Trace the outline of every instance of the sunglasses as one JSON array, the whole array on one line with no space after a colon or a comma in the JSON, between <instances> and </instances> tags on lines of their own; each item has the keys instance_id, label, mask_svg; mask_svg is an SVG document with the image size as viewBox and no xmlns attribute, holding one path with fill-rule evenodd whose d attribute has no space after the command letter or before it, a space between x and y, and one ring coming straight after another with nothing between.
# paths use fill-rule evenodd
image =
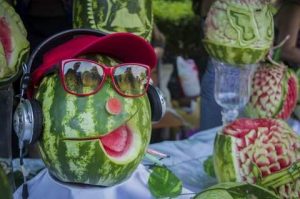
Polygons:
<instances>
[{"instance_id":1,"label":"sunglasses","mask_svg":"<svg viewBox=\"0 0 300 199\"><path fill-rule=\"evenodd\" d=\"M59 70L59 74L64 90L69 93L78 96L87 96L92 95L96 93L100 90L103 85L108 75L111 78L114 88L120 95L127 97L136 97L143 96L146 92L148 88L149 84L150 76L150 70L149 66L141 64L135 63L126 63L111 67L106 66L93 61L82 59L68 59L61 62Z\"/></svg>"}]
</instances>

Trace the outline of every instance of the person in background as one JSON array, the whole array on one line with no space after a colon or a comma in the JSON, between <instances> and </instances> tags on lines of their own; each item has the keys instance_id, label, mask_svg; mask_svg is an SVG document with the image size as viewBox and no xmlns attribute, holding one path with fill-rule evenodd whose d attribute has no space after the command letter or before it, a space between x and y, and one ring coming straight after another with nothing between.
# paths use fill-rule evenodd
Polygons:
<instances>
[{"instance_id":1,"label":"person in background","mask_svg":"<svg viewBox=\"0 0 300 199\"><path fill-rule=\"evenodd\" d=\"M153 27L151 39L151 44L154 49L157 59L157 67L151 71L151 76L152 84L155 86L159 87L161 86L160 77L160 69L162 66L162 60L164 53L165 46L166 40L164 35L159 29L156 23L153 23ZM161 137L163 133L159 130L153 130L154 133L152 133L151 142L158 142L162 140L162 137Z\"/></svg>"},{"instance_id":2,"label":"person in background","mask_svg":"<svg viewBox=\"0 0 300 199\"><path fill-rule=\"evenodd\" d=\"M153 28L152 35L151 44L153 47L157 57L158 63L157 61L158 65L155 70L152 71L152 75L151 77L155 86L159 86L159 80L158 82L159 76L159 67L161 67L163 55L164 55L164 52L166 40L164 35L159 29L155 23L153 24Z\"/></svg>"},{"instance_id":3,"label":"person in background","mask_svg":"<svg viewBox=\"0 0 300 199\"><path fill-rule=\"evenodd\" d=\"M38 45L47 38L52 35L59 32L72 28L72 0L15 0L17 1L12 1L16 10L19 14L23 22L28 33L28 39L30 42L31 47L31 51L33 51L37 45Z\"/></svg>"},{"instance_id":4,"label":"person in background","mask_svg":"<svg viewBox=\"0 0 300 199\"><path fill-rule=\"evenodd\" d=\"M277 34L276 42L279 43L285 39L289 34L289 38L281 48L281 59L292 68L296 68L300 67L300 0L282 0L278 12L275 17L275 23Z\"/></svg>"},{"instance_id":5,"label":"person in background","mask_svg":"<svg viewBox=\"0 0 300 199\"><path fill-rule=\"evenodd\" d=\"M215 75L214 68L210 59L208 55L202 55L207 57L206 69L201 79L200 109L200 126L199 131L204 130L218 126L222 125L221 108L216 102L214 96L214 81ZM204 29L204 24L206 16L209 10L211 5L213 4L215 0L193 0L193 11L201 17L201 31L202 37L204 37L203 31Z\"/></svg>"}]
</instances>

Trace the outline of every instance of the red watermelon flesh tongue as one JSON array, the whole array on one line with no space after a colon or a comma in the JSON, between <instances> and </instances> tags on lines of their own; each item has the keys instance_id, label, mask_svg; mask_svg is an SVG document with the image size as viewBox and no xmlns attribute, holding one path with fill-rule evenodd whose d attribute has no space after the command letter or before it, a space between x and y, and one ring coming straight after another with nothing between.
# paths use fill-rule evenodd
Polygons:
<instances>
[{"instance_id":1,"label":"red watermelon flesh tongue","mask_svg":"<svg viewBox=\"0 0 300 199\"><path fill-rule=\"evenodd\" d=\"M110 133L102 137L100 137L100 141L104 147L106 152L111 156L113 157L117 157L121 156L126 153L130 146L131 146L132 140L132 133L130 129L125 125L123 125L121 126Z\"/></svg>"}]
</instances>

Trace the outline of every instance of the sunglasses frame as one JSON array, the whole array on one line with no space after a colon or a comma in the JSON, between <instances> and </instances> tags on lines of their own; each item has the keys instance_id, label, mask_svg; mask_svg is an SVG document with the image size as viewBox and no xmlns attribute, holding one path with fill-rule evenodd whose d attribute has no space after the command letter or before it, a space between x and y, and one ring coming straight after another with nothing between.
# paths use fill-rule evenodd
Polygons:
<instances>
[{"instance_id":1,"label":"sunglasses frame","mask_svg":"<svg viewBox=\"0 0 300 199\"><path fill-rule=\"evenodd\" d=\"M102 87L108 75L111 78L115 91L122 96L126 97L130 97L133 98L143 96L146 92L149 86L150 80L150 67L146 65L137 63L124 63L113 66L110 67L91 60L83 59L79 59L73 58L75 59L68 59L62 60L59 66L59 74L61 82L65 91L71 94L78 96L88 96L93 95L99 91ZM65 85L64 69L64 65L75 60L77 62L83 61L88 62L94 64L98 67L102 68L103 72L103 76L102 80L96 88L92 92L88 93L77 93L67 88L66 83ZM113 75L116 69L123 66L127 66L129 65L133 65L140 66L146 69L146 73L147 81L145 85L146 85L144 92L138 95L132 95L124 94L118 87L116 83Z\"/></svg>"}]
</instances>

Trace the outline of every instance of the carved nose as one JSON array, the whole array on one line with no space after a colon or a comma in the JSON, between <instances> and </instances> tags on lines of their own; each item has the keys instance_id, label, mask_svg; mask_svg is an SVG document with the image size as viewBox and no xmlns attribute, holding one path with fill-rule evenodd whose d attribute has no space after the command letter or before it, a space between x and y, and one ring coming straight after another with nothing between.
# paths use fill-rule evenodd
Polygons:
<instances>
[{"instance_id":1,"label":"carved nose","mask_svg":"<svg viewBox=\"0 0 300 199\"><path fill-rule=\"evenodd\" d=\"M113 115L119 115L122 111L122 106L123 106L121 101L117 98L113 97L114 98L109 98L106 103L106 109L108 112L109 113Z\"/></svg>"}]
</instances>

